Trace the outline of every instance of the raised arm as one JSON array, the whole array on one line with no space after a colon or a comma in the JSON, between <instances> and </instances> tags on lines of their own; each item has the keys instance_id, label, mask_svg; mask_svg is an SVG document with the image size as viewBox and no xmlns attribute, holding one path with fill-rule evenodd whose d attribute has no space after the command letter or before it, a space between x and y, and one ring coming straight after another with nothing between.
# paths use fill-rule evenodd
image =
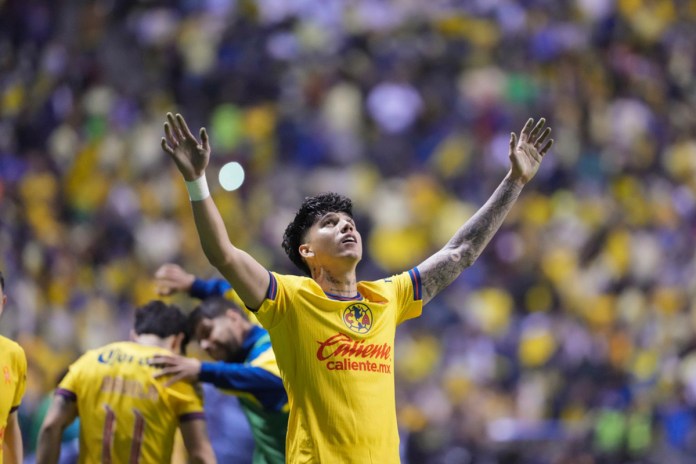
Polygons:
<instances>
[{"instance_id":1,"label":"raised arm","mask_svg":"<svg viewBox=\"0 0 696 464\"><path fill-rule=\"evenodd\" d=\"M210 156L210 147L207 133L204 128L200 128L200 141L192 134L182 116L168 113L166 122L164 126L165 134L161 142L162 149L172 158L187 184L191 200L195 223L203 250L208 260L233 286L240 297L249 308L258 308L263 301L270 281L268 271L249 254L233 245L228 235L222 218L213 200L209 195L205 177L205 172Z\"/></svg>"},{"instance_id":2,"label":"raised arm","mask_svg":"<svg viewBox=\"0 0 696 464\"><path fill-rule=\"evenodd\" d=\"M525 185L537 172L543 157L553 144L553 139L547 139L551 131L550 127L544 130L545 118L540 119L536 124L530 117L522 130L518 139L515 133L511 133L509 156L511 163L509 172L490 198L454 235L444 247L417 266L423 284L423 304L428 302L457 278L463 270L473 264L499 228Z\"/></svg>"}]
</instances>

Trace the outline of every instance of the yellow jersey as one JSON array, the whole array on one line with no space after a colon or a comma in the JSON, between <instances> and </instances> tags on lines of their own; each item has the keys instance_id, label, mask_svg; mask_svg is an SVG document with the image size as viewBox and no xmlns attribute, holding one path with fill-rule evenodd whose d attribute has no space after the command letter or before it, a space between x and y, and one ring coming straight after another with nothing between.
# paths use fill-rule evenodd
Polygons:
<instances>
[{"instance_id":1,"label":"yellow jersey","mask_svg":"<svg viewBox=\"0 0 696 464\"><path fill-rule=\"evenodd\" d=\"M181 421L204 419L202 397L192 384L180 381L169 387L163 387L165 380L153 378L156 368L148 363L155 354L172 354L167 349L142 345L132 342L117 342L87 352L71 365L68 372L55 393L77 402L80 419L80 463L161 463L170 462L176 429Z\"/></svg>"},{"instance_id":2,"label":"yellow jersey","mask_svg":"<svg viewBox=\"0 0 696 464\"><path fill-rule=\"evenodd\" d=\"M286 450L287 463L335 463L386 464L399 462L399 440L396 417L394 377L394 343L396 326L408 319L419 316L422 310L422 287L418 270L414 269L379 281L358 283L358 296L347 298L326 294L314 280L306 277L270 274L271 279L266 298L257 312L258 319L268 331L288 396L290 408Z\"/></svg>"},{"instance_id":3,"label":"yellow jersey","mask_svg":"<svg viewBox=\"0 0 696 464\"><path fill-rule=\"evenodd\" d=\"M0 464L3 462L2 449L5 432L9 416L19 407L26 388L26 383L27 363L24 351L17 343L5 337L0 336Z\"/></svg>"}]
</instances>

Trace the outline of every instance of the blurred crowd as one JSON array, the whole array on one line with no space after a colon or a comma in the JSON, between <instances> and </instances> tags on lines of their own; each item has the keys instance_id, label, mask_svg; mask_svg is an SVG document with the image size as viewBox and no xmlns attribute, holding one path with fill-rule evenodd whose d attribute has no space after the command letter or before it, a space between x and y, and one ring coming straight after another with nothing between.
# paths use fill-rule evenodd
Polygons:
<instances>
[{"instance_id":1,"label":"blurred crowd","mask_svg":"<svg viewBox=\"0 0 696 464\"><path fill-rule=\"evenodd\" d=\"M175 262L203 277L215 276L200 249L183 183L159 144L166 111L182 112L193 129L207 126L213 147L211 186L232 237L271 270L296 273L280 246L282 232L305 195L332 190L352 197L366 252L357 272L365 281L406 270L441 247L488 197L507 172L509 133L519 131L528 117L547 117L556 143L503 226L478 261L425 309L422 317L401 325L396 341L397 403L405 463L506 464L696 463L696 0L231 0L125 1L0 0L0 260L9 299L0 330L18 340L29 356L29 388L21 411L26 431L61 371L83 351L128 336L134 306L156 297L152 274L164 262ZM217 186L215 170L233 159L245 166L246 181L238 191L227 192ZM176 297L184 309L194 302Z\"/></svg>"}]
</instances>

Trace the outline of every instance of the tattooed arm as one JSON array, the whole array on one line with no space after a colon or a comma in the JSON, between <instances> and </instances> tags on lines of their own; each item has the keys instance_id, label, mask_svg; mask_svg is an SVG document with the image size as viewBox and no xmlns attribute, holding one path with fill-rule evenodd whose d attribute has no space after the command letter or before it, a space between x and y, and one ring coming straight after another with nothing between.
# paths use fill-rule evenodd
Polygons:
<instances>
[{"instance_id":1,"label":"tattooed arm","mask_svg":"<svg viewBox=\"0 0 696 464\"><path fill-rule=\"evenodd\" d=\"M513 133L511 134L509 155L511 162L510 170L505 178L486 203L460 228L443 248L417 266L421 277L423 288L423 304L427 303L457 278L463 270L473 264L499 228L518 197L523 187L537 172L544 155L554 143L552 139L546 140L551 131L550 127L543 130L545 119L541 118L535 126L532 119L528 120L521 132L519 138Z\"/></svg>"},{"instance_id":2,"label":"tattooed arm","mask_svg":"<svg viewBox=\"0 0 696 464\"><path fill-rule=\"evenodd\" d=\"M37 454L37 464L53 464L59 462L61 443L61 439L63 431L77 416L77 408L76 403L73 399L69 399L59 394L56 394L43 422L38 439Z\"/></svg>"}]
</instances>

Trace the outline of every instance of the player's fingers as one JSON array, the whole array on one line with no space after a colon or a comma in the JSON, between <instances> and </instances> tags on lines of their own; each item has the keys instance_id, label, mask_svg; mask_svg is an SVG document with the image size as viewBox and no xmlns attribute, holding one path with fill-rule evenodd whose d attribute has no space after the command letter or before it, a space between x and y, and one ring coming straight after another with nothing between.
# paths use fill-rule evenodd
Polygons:
<instances>
[{"instance_id":1,"label":"player's fingers","mask_svg":"<svg viewBox=\"0 0 696 464\"><path fill-rule=\"evenodd\" d=\"M537 148L542 146L544 142L550 134L552 130L550 127L547 127L536 140L534 144Z\"/></svg>"},{"instance_id":2,"label":"player's fingers","mask_svg":"<svg viewBox=\"0 0 696 464\"><path fill-rule=\"evenodd\" d=\"M177 382L182 380L185 376L183 374L179 374L173 376L164 383L164 387L169 387L176 383Z\"/></svg>"},{"instance_id":3,"label":"player's fingers","mask_svg":"<svg viewBox=\"0 0 696 464\"><path fill-rule=\"evenodd\" d=\"M201 143L204 150L208 151L210 150L209 139L207 132L205 128L201 128L199 132L200 133Z\"/></svg>"},{"instance_id":4,"label":"player's fingers","mask_svg":"<svg viewBox=\"0 0 696 464\"><path fill-rule=\"evenodd\" d=\"M165 122L164 126L165 138L170 147L176 149L179 145L181 139L178 139L173 131L171 124L169 122Z\"/></svg>"},{"instance_id":5,"label":"player's fingers","mask_svg":"<svg viewBox=\"0 0 696 464\"><path fill-rule=\"evenodd\" d=\"M161 296L167 296L172 295L173 291L171 287L161 286L157 286L156 289L157 294Z\"/></svg>"},{"instance_id":6,"label":"player's fingers","mask_svg":"<svg viewBox=\"0 0 696 464\"><path fill-rule=\"evenodd\" d=\"M176 116L176 121L178 122L178 126L183 135L187 138L191 140L196 140L194 136L191 132L187 125L187 124L181 114L177 113Z\"/></svg>"},{"instance_id":7,"label":"player's fingers","mask_svg":"<svg viewBox=\"0 0 696 464\"><path fill-rule=\"evenodd\" d=\"M522 141L526 141L529 137L530 132L533 125L533 119L529 118L523 128L521 132L521 134L520 138Z\"/></svg>"},{"instance_id":8,"label":"player's fingers","mask_svg":"<svg viewBox=\"0 0 696 464\"><path fill-rule=\"evenodd\" d=\"M163 265L156 270L154 274L155 278L159 278L162 279L166 277L167 273L166 265Z\"/></svg>"},{"instance_id":9,"label":"player's fingers","mask_svg":"<svg viewBox=\"0 0 696 464\"><path fill-rule=\"evenodd\" d=\"M555 140L551 139L550 140L549 139L541 150L539 150L540 155L543 156L548 152L552 145L553 145L554 141Z\"/></svg>"},{"instance_id":10,"label":"player's fingers","mask_svg":"<svg viewBox=\"0 0 696 464\"><path fill-rule=\"evenodd\" d=\"M153 378L158 378L163 377L174 374L176 372L171 368L163 368L153 374Z\"/></svg>"},{"instance_id":11,"label":"player's fingers","mask_svg":"<svg viewBox=\"0 0 696 464\"><path fill-rule=\"evenodd\" d=\"M178 270L178 266L174 264L168 263L161 266L157 269L155 273L155 277L163 279L170 279L175 276Z\"/></svg>"},{"instance_id":12,"label":"player's fingers","mask_svg":"<svg viewBox=\"0 0 696 464\"><path fill-rule=\"evenodd\" d=\"M533 141L534 140L536 136L537 136L544 126L546 121L545 118L540 118L539 120L533 128L530 133L530 137Z\"/></svg>"},{"instance_id":13,"label":"player's fingers","mask_svg":"<svg viewBox=\"0 0 696 464\"><path fill-rule=\"evenodd\" d=\"M174 152L172 148L168 145L166 139L163 137L162 136L161 142L161 146L163 150L164 151L171 156L174 156Z\"/></svg>"},{"instance_id":14,"label":"player's fingers","mask_svg":"<svg viewBox=\"0 0 696 464\"><path fill-rule=\"evenodd\" d=\"M517 138L515 133L513 132L511 132L510 137L510 147L511 153L513 152L517 144Z\"/></svg>"},{"instance_id":15,"label":"player's fingers","mask_svg":"<svg viewBox=\"0 0 696 464\"><path fill-rule=\"evenodd\" d=\"M167 119L169 124L171 128L172 133L176 138L178 143L179 142L183 142L184 138L183 134L179 128L177 123L172 113L167 113Z\"/></svg>"},{"instance_id":16,"label":"player's fingers","mask_svg":"<svg viewBox=\"0 0 696 464\"><path fill-rule=\"evenodd\" d=\"M171 356L165 355L156 355L151 358L150 363L151 364L165 364L169 365L173 364L175 358Z\"/></svg>"}]
</instances>

